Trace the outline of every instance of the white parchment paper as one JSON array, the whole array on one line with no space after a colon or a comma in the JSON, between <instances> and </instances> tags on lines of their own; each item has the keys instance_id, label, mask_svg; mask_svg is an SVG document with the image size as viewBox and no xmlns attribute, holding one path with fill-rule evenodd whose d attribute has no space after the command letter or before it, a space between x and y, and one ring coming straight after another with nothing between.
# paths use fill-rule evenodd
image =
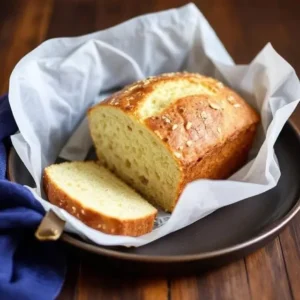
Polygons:
<instances>
[{"instance_id":1,"label":"white parchment paper","mask_svg":"<svg viewBox=\"0 0 300 300\"><path fill-rule=\"evenodd\" d=\"M272 188L277 184L280 174L273 146L283 126L299 102L300 94L299 82L292 67L274 51L271 45L267 45L249 65L236 66L231 58L204 17L192 3L181 8L143 16L106 30L75 38L59 38L46 41L22 59L14 69L10 79L9 99L13 113L20 130L11 140L17 152L33 177L36 185L31 191L46 210L53 209L58 216L67 221L66 230L77 234L98 244L109 245L141 246L188 225L200 219L219 208L264 192ZM88 108L114 91L134 81L165 72L172 72L182 70L202 73L219 79L240 93L261 115L262 123L248 163L228 180L221 181L199 180L190 183L185 189L172 215L161 214L157 221L157 228L150 233L138 238L108 235L91 229L65 211L52 205L45 200L41 185L42 170L60 157L70 160L84 160L92 144L88 131L85 115Z\"/></svg>"}]
</instances>

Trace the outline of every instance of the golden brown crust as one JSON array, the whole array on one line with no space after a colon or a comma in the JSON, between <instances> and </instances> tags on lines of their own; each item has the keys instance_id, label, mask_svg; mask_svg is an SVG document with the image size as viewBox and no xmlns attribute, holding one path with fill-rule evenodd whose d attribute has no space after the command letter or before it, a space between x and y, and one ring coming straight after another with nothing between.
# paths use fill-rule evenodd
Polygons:
<instances>
[{"instance_id":1,"label":"golden brown crust","mask_svg":"<svg viewBox=\"0 0 300 300\"><path fill-rule=\"evenodd\" d=\"M256 131L256 124L253 125L241 132L237 135L230 138L224 143L216 146L207 153L203 158L196 161L185 166L183 170L184 175L178 187L177 194L177 198L174 204L174 208L186 184L194 180L202 178L211 179L225 179L229 177L246 163L249 151L252 145Z\"/></svg>"},{"instance_id":2,"label":"golden brown crust","mask_svg":"<svg viewBox=\"0 0 300 300\"><path fill-rule=\"evenodd\" d=\"M106 106L111 106L131 114L159 137L176 161L182 174L181 181L178 186L177 199L187 183L200 178L222 179L226 178L236 171L246 160L254 138L259 118L258 114L237 94L217 80L197 74L185 73L170 73L151 78L129 85L100 104ZM189 96L178 99L169 105L162 111L146 119L142 119L139 114L139 107L147 96L162 82L171 81L175 82L184 78L190 83L202 85L211 92Z\"/></svg>"},{"instance_id":3,"label":"golden brown crust","mask_svg":"<svg viewBox=\"0 0 300 300\"><path fill-rule=\"evenodd\" d=\"M46 169L44 173L43 179L44 189L49 201L53 204L65 210L84 223L90 227L108 234L117 235L135 236L139 236L143 235L152 231L156 214L155 213L144 218L137 219L131 220L122 220L101 214L101 213L88 208L84 208L77 200L71 197L61 189L53 182L49 176Z\"/></svg>"},{"instance_id":4,"label":"golden brown crust","mask_svg":"<svg viewBox=\"0 0 300 300\"><path fill-rule=\"evenodd\" d=\"M231 139L236 136L241 132L254 124L257 124L259 119L256 113L239 97L228 92L216 97L204 95L189 96L184 98L179 99L159 114L145 120L145 124L157 135L158 135L167 146L181 165L186 166L205 156L205 154L215 147L223 144L227 139ZM227 97L233 97L234 104L229 103Z\"/></svg>"},{"instance_id":5,"label":"golden brown crust","mask_svg":"<svg viewBox=\"0 0 300 300\"><path fill-rule=\"evenodd\" d=\"M217 92L220 88L220 82L219 82L212 78L200 75L196 73L180 72L174 73L168 73L162 74L158 76L151 76L143 80L138 81L126 86L121 90L115 93L105 100L98 105L106 105L113 106L122 110L128 113L131 113L139 117L139 110L140 104L142 104L145 98L155 89L158 84L165 82L175 82L184 78L185 79L192 83L198 83L203 85L212 91ZM89 113L98 106L96 106L89 109Z\"/></svg>"}]
</instances>

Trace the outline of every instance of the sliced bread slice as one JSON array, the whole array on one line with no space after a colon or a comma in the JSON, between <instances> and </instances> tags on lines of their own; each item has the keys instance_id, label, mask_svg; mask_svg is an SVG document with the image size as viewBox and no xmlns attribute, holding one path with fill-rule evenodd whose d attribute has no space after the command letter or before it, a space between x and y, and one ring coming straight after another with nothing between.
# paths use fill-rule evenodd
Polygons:
<instances>
[{"instance_id":1,"label":"sliced bread slice","mask_svg":"<svg viewBox=\"0 0 300 300\"><path fill-rule=\"evenodd\" d=\"M147 233L152 230L157 210L132 189L124 183L104 167L92 161L86 162L68 162L52 165L46 168L44 174L44 188L50 202L64 209L89 226L100 231L111 234L118 235L139 236Z\"/></svg>"}]
</instances>

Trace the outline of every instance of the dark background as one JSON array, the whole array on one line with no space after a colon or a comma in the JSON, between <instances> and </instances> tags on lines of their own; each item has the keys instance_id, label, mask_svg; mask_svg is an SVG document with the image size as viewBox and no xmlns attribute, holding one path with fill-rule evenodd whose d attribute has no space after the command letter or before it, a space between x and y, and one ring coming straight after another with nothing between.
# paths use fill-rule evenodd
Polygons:
<instances>
[{"instance_id":1,"label":"dark background","mask_svg":"<svg viewBox=\"0 0 300 300\"><path fill-rule=\"evenodd\" d=\"M262 249L244 259L225 267L205 274L179 278L129 278L115 275L109 276L100 258L68 247L69 270L64 288L59 299L148 299L161 300L170 299L174 300L213 299L268 299L300 299L300 216L298 215L279 237ZM46 39L55 37L80 35L109 27L138 15L184 5L189 2L177 0L149 0L145 1L131 0L122 1L70 0L0 0L0 94L7 92L10 73L19 59ZM300 73L300 0L252 0L199 0L194 1L210 23L236 63L248 64L267 42L271 42L274 48L295 68L296 72ZM294 118L300 119L299 109Z\"/></svg>"}]
</instances>

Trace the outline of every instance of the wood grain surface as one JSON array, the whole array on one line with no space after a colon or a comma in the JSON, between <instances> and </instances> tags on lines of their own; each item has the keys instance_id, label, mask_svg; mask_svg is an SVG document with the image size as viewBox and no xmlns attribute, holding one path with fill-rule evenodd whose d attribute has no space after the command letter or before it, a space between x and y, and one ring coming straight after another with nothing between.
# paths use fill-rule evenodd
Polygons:
<instances>
[{"instance_id":1,"label":"wood grain surface","mask_svg":"<svg viewBox=\"0 0 300 300\"><path fill-rule=\"evenodd\" d=\"M267 299L300 299L300 216L298 215L279 237L262 249L244 259L222 268L201 275L179 278L165 278L127 277L107 275L101 264L94 264L85 252L68 247L68 271L66 281L59 297L60 300L79 299L124 299L133 300L138 299L163 300L226 299L230 300ZM0 60L1 64L0 81L0 93L7 92L10 73L19 59L46 39L55 37L80 35L109 27L133 17L142 14L180 6L188 2L179 0L150 0L146 1L134 0L121 1L117 0L13 0L0 1ZM212 26L227 49L237 63L249 63L267 42L271 42L274 48L288 61L292 64L298 74L300 70L299 39L300 17L300 0L251 0L198 0L193 2L198 6ZM299 109L293 118L300 118Z\"/></svg>"}]
</instances>

